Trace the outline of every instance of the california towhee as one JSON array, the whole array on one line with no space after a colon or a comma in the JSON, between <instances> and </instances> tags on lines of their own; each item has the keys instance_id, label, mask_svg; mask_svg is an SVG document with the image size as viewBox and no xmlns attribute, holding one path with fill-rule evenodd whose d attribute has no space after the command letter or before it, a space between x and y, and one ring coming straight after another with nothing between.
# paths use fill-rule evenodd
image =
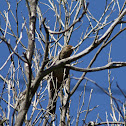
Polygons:
<instances>
[{"instance_id":1,"label":"california towhee","mask_svg":"<svg viewBox=\"0 0 126 126\"><path fill-rule=\"evenodd\" d=\"M56 106L56 104L58 92L61 86L62 82L66 80L68 77L69 73L69 69L67 67L66 69L62 68L57 68L59 69L54 70L51 75L51 78L49 84L49 91L48 89L49 95L49 104L48 102L49 111L50 113L55 114ZM59 57L57 61L59 60L63 60L62 59L70 57L71 53L72 55L73 49L71 45L66 45L61 51L59 55Z\"/></svg>"}]
</instances>

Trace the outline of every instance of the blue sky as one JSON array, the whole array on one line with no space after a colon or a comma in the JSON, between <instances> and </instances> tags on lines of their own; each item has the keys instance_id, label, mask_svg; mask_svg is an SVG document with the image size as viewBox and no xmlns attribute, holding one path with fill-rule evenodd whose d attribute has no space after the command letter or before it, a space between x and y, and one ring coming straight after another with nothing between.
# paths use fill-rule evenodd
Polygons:
<instances>
[{"instance_id":1,"label":"blue sky","mask_svg":"<svg viewBox=\"0 0 126 126\"><path fill-rule=\"evenodd\" d=\"M90 105L90 109L97 105L99 105L99 107L92 111L87 118L86 122L93 121L95 121L98 113L102 120L106 121L106 111L108 114L108 119L111 120L110 113L111 112L110 105L110 98L97 87L92 83L88 81L86 89L85 104L83 110L86 110L87 108L90 91L92 88L93 90L92 97ZM112 46L111 55L112 61L126 61L126 48L125 50L126 44L126 31L122 33L112 41ZM124 102L124 98L121 94L119 90L116 86L116 83L118 83L121 89L125 92L126 92L125 88L126 78L126 68L124 67L120 68L111 70L111 81L113 77L114 79L112 85L113 96L117 98L122 100L122 102ZM108 90L108 70L107 70L102 71L89 73L85 76L88 78L95 81L96 83L105 89ZM89 0L89 10L98 21L104 10L106 0ZM73 117L72 119L76 119L77 109L79 101L79 96L80 94L83 90L84 85L86 82L86 80L83 80L79 87L72 97L71 98L71 108L70 112ZM80 39L81 33L86 30L86 29L89 24L87 21L86 17L84 17L82 26L73 33L71 37L70 42L69 44L75 46ZM105 48L104 48L93 65L92 67L97 67L102 66L107 64L108 60L108 56L110 48L110 44ZM19 8L18 12L19 16L19 32L21 29L21 23L23 23L22 16L22 15L26 18L27 22L27 26L28 24L28 20L27 9L23 0L20 5L19 3ZM8 56L9 53L7 47L5 43L1 43L0 46L0 68ZM93 57L97 51L100 46L97 48L89 54L79 60L80 61L84 60L83 61L83 62L77 65L78 66L85 68L87 67L90 61ZM54 25L54 14L50 9L44 16L49 22L48 24L52 29ZM86 40L85 41L82 46L80 46L78 53L83 50L87 47L93 42L94 38L90 38ZM118 17L118 12L119 14L117 4L113 13L109 18L108 21L114 20L114 19ZM4 76L5 77L8 70L9 65L9 61L7 65L1 72L0 70L0 74ZM24 31L22 40L23 44L27 46L27 38L25 30ZM2 4L0 0L0 6L1 4L0 10L2 13L5 8L6 10L6 2L2 2ZM72 75L77 77L81 77L82 72L76 72L71 70ZM14 19L9 15L10 20L12 27L15 31L16 32ZM43 6L45 5L40 4L40 8L42 9L42 14L46 11L48 7ZM113 32L112 36L116 34L119 30L120 28L118 25ZM12 46L14 46L15 40L13 42L13 37L9 38L11 36L7 36L9 41L10 38ZM76 82L73 78L71 81L71 90L76 83ZM11 9L15 11L15 1L11 3ZM100 34L103 34L107 29L110 25L109 25L104 28L104 29L100 31ZM1 21L1 27L5 27L4 21L3 21L2 17L0 17ZM121 8L124 1L125 0L120 0L122 1L119 1ZM19 52L21 55L24 50L19 48ZM83 119L85 115L85 113L80 116L81 119ZM63 46L63 39L61 39L60 42ZM75 27L79 26L79 23L76 24ZM37 43L38 48L40 47L39 43ZM46 0L42 1L46 3ZM4 83L1 80L0 83ZM38 29L38 25L36 24L36 25ZM56 111L59 113L59 110ZM81 97L81 101L82 103L82 99ZM107 1L110 2L110 0ZM123 27L125 26L124 24ZM80 123L81 125L81 120Z\"/></svg>"}]
</instances>

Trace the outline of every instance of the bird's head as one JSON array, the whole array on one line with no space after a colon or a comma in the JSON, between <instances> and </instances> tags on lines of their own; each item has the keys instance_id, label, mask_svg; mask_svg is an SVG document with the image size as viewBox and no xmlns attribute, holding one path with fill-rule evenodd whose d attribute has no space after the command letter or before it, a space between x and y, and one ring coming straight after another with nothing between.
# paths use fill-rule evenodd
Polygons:
<instances>
[{"instance_id":1,"label":"bird's head","mask_svg":"<svg viewBox=\"0 0 126 126\"><path fill-rule=\"evenodd\" d=\"M70 57L71 53L72 55L73 50L73 46L69 45L65 45L67 46L63 47L60 53L59 58L60 60L66 58Z\"/></svg>"}]
</instances>

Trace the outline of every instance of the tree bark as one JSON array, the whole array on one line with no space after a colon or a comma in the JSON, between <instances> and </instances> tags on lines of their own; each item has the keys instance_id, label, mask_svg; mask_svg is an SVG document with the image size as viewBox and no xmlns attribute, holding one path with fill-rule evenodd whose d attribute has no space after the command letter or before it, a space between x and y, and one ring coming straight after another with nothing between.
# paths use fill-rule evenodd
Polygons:
<instances>
[{"instance_id":1,"label":"tree bark","mask_svg":"<svg viewBox=\"0 0 126 126\"><path fill-rule=\"evenodd\" d=\"M31 96L30 97L31 91L31 83L33 78L32 77L32 71L31 67L33 54L34 52L35 40L35 36L36 20L36 8L38 0L26 0L27 6L28 6L29 16L29 26L28 41L28 49L26 53L26 57L27 63L24 64L26 77L27 77L28 83L25 96L23 101L20 103L18 104L20 104L20 108L19 109L17 118L15 124L15 126L22 126L25 118L25 116L30 106L32 98L33 98L34 94Z\"/></svg>"}]
</instances>

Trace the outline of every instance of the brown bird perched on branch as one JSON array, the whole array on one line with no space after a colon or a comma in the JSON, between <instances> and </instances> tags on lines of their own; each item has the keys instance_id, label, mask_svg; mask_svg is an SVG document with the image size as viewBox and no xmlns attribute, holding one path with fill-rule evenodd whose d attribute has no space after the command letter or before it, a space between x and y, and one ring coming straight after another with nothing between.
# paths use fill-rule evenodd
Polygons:
<instances>
[{"instance_id":1,"label":"brown bird perched on branch","mask_svg":"<svg viewBox=\"0 0 126 126\"><path fill-rule=\"evenodd\" d=\"M49 111L50 113L55 114L56 106L56 104L58 92L63 82L65 83L65 81L68 77L69 73L69 69L67 68L59 68L55 70L54 70L51 75L51 78L49 82L49 91L48 89L49 95L49 101L48 105ZM73 47L71 45L67 45L64 47L63 48L60 53L57 61L59 60L63 60L62 59L70 57L70 55L71 55L73 51Z\"/></svg>"}]
</instances>

